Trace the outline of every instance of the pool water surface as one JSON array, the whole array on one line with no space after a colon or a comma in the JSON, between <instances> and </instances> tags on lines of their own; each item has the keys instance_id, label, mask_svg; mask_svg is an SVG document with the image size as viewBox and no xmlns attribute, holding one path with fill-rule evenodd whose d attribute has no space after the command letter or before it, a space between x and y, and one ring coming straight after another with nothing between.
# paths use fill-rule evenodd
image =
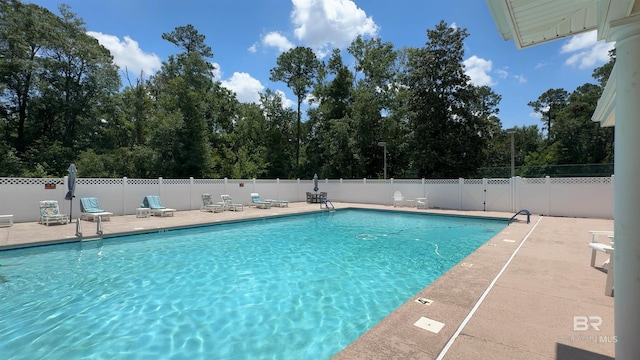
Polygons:
<instances>
[{"instance_id":1,"label":"pool water surface","mask_svg":"<svg viewBox=\"0 0 640 360\"><path fill-rule=\"evenodd\" d=\"M507 226L507 221L349 209L336 211L243 222L69 244L0 251L0 340L2 359L54 358L59 359L163 359L328 359L344 348L405 302Z\"/></svg>"}]
</instances>

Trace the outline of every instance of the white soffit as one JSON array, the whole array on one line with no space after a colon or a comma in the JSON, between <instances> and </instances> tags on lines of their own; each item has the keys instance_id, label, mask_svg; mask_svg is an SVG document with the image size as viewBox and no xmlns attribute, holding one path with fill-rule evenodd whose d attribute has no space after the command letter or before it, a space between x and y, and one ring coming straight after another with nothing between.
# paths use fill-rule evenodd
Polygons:
<instances>
[{"instance_id":1,"label":"white soffit","mask_svg":"<svg viewBox=\"0 0 640 360\"><path fill-rule=\"evenodd\" d=\"M499 32L505 40L513 39L518 49L529 47L581 33L598 29L598 39L605 39L609 29L609 21L623 18L632 13L636 0L486 0Z\"/></svg>"}]
</instances>

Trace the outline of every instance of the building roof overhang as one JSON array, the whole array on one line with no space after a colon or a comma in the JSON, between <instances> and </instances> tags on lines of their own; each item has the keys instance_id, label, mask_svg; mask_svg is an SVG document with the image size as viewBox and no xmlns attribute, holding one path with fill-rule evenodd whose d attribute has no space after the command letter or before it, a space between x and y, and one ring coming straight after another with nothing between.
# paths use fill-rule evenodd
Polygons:
<instances>
[{"instance_id":1,"label":"building roof overhang","mask_svg":"<svg viewBox=\"0 0 640 360\"><path fill-rule=\"evenodd\" d=\"M614 41L611 32L611 23L627 18L640 12L640 3L635 0L492 0L486 0L495 23L502 38L506 40L514 40L517 48L522 49L586 32L596 30L598 40ZM615 126L615 79L616 73L614 67L592 120L598 122L603 126Z\"/></svg>"}]
</instances>

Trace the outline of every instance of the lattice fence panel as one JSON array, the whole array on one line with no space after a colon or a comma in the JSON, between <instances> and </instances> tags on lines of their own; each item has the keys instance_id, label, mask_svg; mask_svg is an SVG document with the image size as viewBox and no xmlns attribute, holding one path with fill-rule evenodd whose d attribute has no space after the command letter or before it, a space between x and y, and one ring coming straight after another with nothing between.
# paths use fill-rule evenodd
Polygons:
<instances>
[{"instance_id":1,"label":"lattice fence panel","mask_svg":"<svg viewBox=\"0 0 640 360\"><path fill-rule=\"evenodd\" d=\"M422 180L420 179L405 179L395 180L394 178L394 184L422 184Z\"/></svg>"},{"instance_id":2,"label":"lattice fence panel","mask_svg":"<svg viewBox=\"0 0 640 360\"><path fill-rule=\"evenodd\" d=\"M60 185L64 184L64 178L0 178L0 185L40 185L51 184Z\"/></svg>"},{"instance_id":3,"label":"lattice fence panel","mask_svg":"<svg viewBox=\"0 0 640 360\"><path fill-rule=\"evenodd\" d=\"M459 179L426 179L425 182L425 184L434 185L444 185L459 184Z\"/></svg>"},{"instance_id":4,"label":"lattice fence panel","mask_svg":"<svg viewBox=\"0 0 640 360\"><path fill-rule=\"evenodd\" d=\"M121 178L77 178L76 180L76 184L87 185L122 185L125 181Z\"/></svg>"},{"instance_id":5,"label":"lattice fence panel","mask_svg":"<svg viewBox=\"0 0 640 360\"><path fill-rule=\"evenodd\" d=\"M158 185L159 183L159 179L127 179L127 184L132 185Z\"/></svg>"},{"instance_id":6,"label":"lattice fence panel","mask_svg":"<svg viewBox=\"0 0 640 360\"><path fill-rule=\"evenodd\" d=\"M546 183L546 178L523 178L522 181L526 184L537 185Z\"/></svg>"},{"instance_id":7,"label":"lattice fence panel","mask_svg":"<svg viewBox=\"0 0 640 360\"><path fill-rule=\"evenodd\" d=\"M191 180L189 179L163 179L162 183L164 184L162 185L189 185L191 184Z\"/></svg>"},{"instance_id":8,"label":"lattice fence panel","mask_svg":"<svg viewBox=\"0 0 640 360\"><path fill-rule=\"evenodd\" d=\"M588 177L586 178L583 177L579 178L550 178L551 184L609 184L613 181L611 177Z\"/></svg>"}]
</instances>

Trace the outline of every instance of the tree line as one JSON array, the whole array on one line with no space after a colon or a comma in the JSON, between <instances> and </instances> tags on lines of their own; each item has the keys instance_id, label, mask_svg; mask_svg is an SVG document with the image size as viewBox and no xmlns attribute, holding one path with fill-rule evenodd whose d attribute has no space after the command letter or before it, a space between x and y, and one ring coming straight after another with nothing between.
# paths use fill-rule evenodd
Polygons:
<instances>
[{"instance_id":1,"label":"tree line","mask_svg":"<svg viewBox=\"0 0 640 360\"><path fill-rule=\"evenodd\" d=\"M499 116L500 95L487 86L474 86L463 70L464 42L469 35L466 29L452 27L442 21L427 31L423 48L397 48L379 38L355 38L344 52L336 48L326 60L318 59L312 49L299 46L281 54L270 71L270 81L284 83L296 97L296 109L284 107L282 97L272 88L261 92L259 103L242 103L214 77L213 52L204 35L188 24L159 35L178 50L163 61L160 71L145 78L145 74L123 86L119 70L108 50L87 34L86 24L65 5L59 6L60 17L42 7L13 0L0 0L0 177L41 177L65 175L70 163L75 163L80 177L183 178L311 178L315 172L322 178L383 178L384 153L379 143L386 142L388 177L439 178L473 177L488 169L511 164L510 134L503 128ZM514 128L515 160L520 175L526 176L529 168L561 164L600 164L613 162L613 131L590 121L616 57L612 52L610 62L594 70L595 83L586 83L570 93L563 89L550 89L528 104L542 115L542 125Z\"/></svg>"}]
</instances>

